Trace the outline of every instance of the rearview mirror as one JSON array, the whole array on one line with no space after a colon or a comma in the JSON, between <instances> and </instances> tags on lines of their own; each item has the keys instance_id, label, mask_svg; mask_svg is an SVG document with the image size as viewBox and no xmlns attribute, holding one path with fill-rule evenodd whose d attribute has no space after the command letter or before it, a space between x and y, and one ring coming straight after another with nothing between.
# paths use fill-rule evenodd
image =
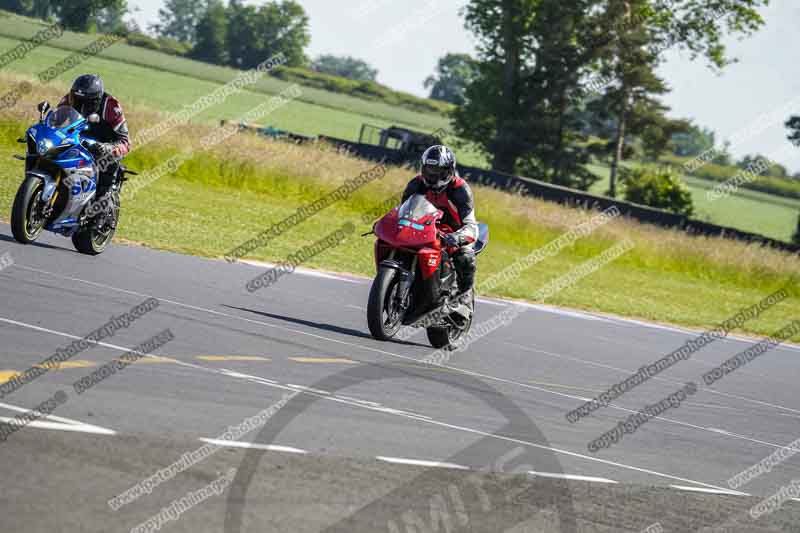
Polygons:
<instances>
[{"instance_id":1,"label":"rearview mirror","mask_svg":"<svg viewBox=\"0 0 800 533\"><path fill-rule=\"evenodd\" d=\"M98 114L96 113L91 113L93 114L89 115L87 119L89 123L94 124L96 124L100 122L100 118Z\"/></svg>"},{"instance_id":2,"label":"rearview mirror","mask_svg":"<svg viewBox=\"0 0 800 533\"><path fill-rule=\"evenodd\" d=\"M43 121L44 119L45 114L49 111L51 107L48 101L43 101L38 104L37 108L40 113L40 121Z\"/></svg>"}]
</instances>

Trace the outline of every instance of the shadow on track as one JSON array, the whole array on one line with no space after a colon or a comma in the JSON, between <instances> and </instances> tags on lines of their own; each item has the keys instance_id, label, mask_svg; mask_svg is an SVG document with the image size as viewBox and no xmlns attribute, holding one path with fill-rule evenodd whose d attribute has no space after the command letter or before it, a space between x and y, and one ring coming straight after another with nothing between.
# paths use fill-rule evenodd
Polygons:
<instances>
[{"instance_id":1,"label":"shadow on track","mask_svg":"<svg viewBox=\"0 0 800 533\"><path fill-rule=\"evenodd\" d=\"M41 243L37 241L26 245L19 244L13 237L4 233L0 233L0 242L7 242L19 245L20 247L25 246L39 247L44 248L56 250L71 251L78 254L75 250L68 247L63 247L49 244L45 243Z\"/></svg>"},{"instance_id":2,"label":"shadow on track","mask_svg":"<svg viewBox=\"0 0 800 533\"><path fill-rule=\"evenodd\" d=\"M283 321L295 324L314 328L329 332L338 333L364 339L374 340L372 336L362 331L352 329L339 326L311 321L263 311L258 311L251 309L223 304L223 307L229 308ZM413 342L396 340L391 342L397 344L430 348L429 346Z\"/></svg>"}]
</instances>

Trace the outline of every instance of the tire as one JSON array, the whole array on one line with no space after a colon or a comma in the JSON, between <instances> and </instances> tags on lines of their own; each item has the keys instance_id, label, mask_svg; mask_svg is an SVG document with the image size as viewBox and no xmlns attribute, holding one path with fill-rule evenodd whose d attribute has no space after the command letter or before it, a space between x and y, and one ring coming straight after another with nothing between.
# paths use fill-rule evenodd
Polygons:
<instances>
[{"instance_id":1,"label":"tire","mask_svg":"<svg viewBox=\"0 0 800 533\"><path fill-rule=\"evenodd\" d=\"M95 256L102 253L111 242L116 231L116 225L114 229L110 229L105 233L99 231L92 225L78 231L72 235L72 242L77 251L83 254ZM115 197L115 210L114 215L118 224L119 212L120 212L117 198Z\"/></svg>"},{"instance_id":2,"label":"tire","mask_svg":"<svg viewBox=\"0 0 800 533\"><path fill-rule=\"evenodd\" d=\"M471 314L467 323L463 329L458 329L451 325L444 327L430 327L426 329L427 336L430 343L435 349L450 349L455 348L455 343L469 332L474 314L474 292L472 298L472 305L473 313Z\"/></svg>"},{"instance_id":3,"label":"tire","mask_svg":"<svg viewBox=\"0 0 800 533\"><path fill-rule=\"evenodd\" d=\"M370 332L375 339L386 341L394 337L402 325L402 315L397 316L393 322L388 315L384 320L384 314L387 310L387 305L393 305L394 293L400 280L396 269L384 267L380 269L370 289L367 312L367 319Z\"/></svg>"},{"instance_id":4,"label":"tire","mask_svg":"<svg viewBox=\"0 0 800 533\"><path fill-rule=\"evenodd\" d=\"M18 189L13 203L11 217L11 227L14 238L20 243L25 244L29 244L35 241L43 231L46 221L44 220L32 227L30 223L31 210L40 200L44 187L43 182L37 178L30 177L25 179Z\"/></svg>"}]
</instances>

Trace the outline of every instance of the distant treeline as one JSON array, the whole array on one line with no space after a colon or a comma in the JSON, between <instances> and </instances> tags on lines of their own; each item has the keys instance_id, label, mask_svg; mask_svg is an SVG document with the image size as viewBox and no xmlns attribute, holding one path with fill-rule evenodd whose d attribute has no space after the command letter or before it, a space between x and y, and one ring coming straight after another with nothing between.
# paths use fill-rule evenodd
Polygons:
<instances>
[{"instance_id":1,"label":"distant treeline","mask_svg":"<svg viewBox=\"0 0 800 533\"><path fill-rule=\"evenodd\" d=\"M426 99L391 89L374 81L348 79L311 70L305 50L310 41L309 19L301 5L293 0L270 1L259 6L247 5L238 0L231 0L227 5L219 0L165 0L164 7L159 10L159 22L149 27L153 35L148 35L135 23L123 20L129 11L126 0L72 0L66 8L64 2L53 0L0 0L0 9L23 15L61 23L66 29L82 32L113 32L125 34L127 44L213 64L247 70L254 67L269 57L282 53L287 59L287 64L272 73L279 78L309 86L417 111L443 113L453 107L448 103Z\"/></svg>"}]
</instances>

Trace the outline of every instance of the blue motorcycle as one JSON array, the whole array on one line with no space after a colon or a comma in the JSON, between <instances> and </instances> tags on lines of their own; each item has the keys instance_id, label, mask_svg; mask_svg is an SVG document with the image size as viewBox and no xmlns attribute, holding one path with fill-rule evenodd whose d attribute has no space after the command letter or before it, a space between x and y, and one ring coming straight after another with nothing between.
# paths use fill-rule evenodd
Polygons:
<instances>
[{"instance_id":1,"label":"blue motorcycle","mask_svg":"<svg viewBox=\"0 0 800 533\"><path fill-rule=\"evenodd\" d=\"M70 237L76 249L83 254L94 255L102 253L113 238L119 217L121 188L126 174L136 174L119 165L118 175L110 191L108 205L97 205L104 202L94 202L100 170L91 150L96 141L82 134L100 119L95 113L85 118L70 106L61 106L52 110L47 102L39 103L40 122L27 130L26 136L17 142L27 144L27 155L14 157L25 161L25 178L18 190L12 207L11 226L14 238L20 243L27 244L34 242L44 230Z\"/></svg>"}]
</instances>

